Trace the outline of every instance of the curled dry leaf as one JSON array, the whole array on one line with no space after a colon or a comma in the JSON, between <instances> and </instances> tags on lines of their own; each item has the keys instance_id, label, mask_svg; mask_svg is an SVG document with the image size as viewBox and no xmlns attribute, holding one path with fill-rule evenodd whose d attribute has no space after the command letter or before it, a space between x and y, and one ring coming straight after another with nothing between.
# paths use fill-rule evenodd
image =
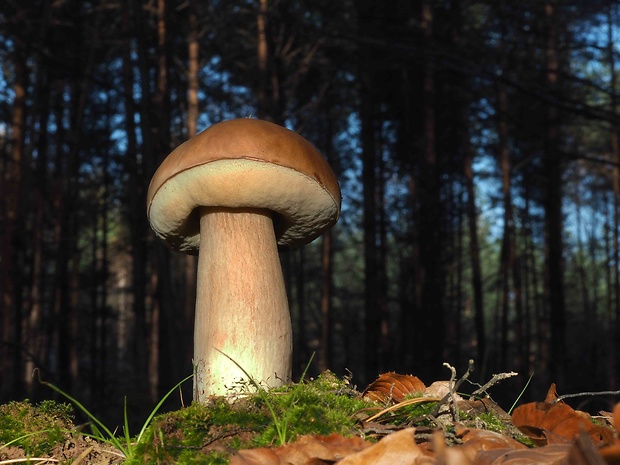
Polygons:
<instances>
[{"instance_id":1,"label":"curled dry leaf","mask_svg":"<svg viewBox=\"0 0 620 465\"><path fill-rule=\"evenodd\" d=\"M230 465L317 465L325 463L332 463L366 448L371 445L359 437L344 437L335 433L328 436L303 436L295 442L276 448L259 448L239 451L231 457Z\"/></svg>"},{"instance_id":2,"label":"curled dry leaf","mask_svg":"<svg viewBox=\"0 0 620 465\"><path fill-rule=\"evenodd\" d=\"M600 456L590 437L582 431L572 443L548 445L540 448L515 450L513 449L498 449L487 451L481 451L476 458L475 465L526 465L530 464L535 465L606 465L605 461Z\"/></svg>"},{"instance_id":3,"label":"curled dry leaf","mask_svg":"<svg viewBox=\"0 0 620 465\"><path fill-rule=\"evenodd\" d=\"M607 428L594 424L589 416L583 412L577 412L565 403L558 403L534 402L517 407L512 414L512 421L515 426L530 438L538 446L572 441L581 431L585 431L597 446L613 443L613 433Z\"/></svg>"},{"instance_id":4,"label":"curled dry leaf","mask_svg":"<svg viewBox=\"0 0 620 465\"><path fill-rule=\"evenodd\" d=\"M483 451L479 452L476 458L475 465L524 465L528 464L535 465L554 464L552 465L569 464L565 461L571 447L569 444L558 444L532 449L521 449L517 450L511 449L498 449Z\"/></svg>"},{"instance_id":5,"label":"curled dry leaf","mask_svg":"<svg viewBox=\"0 0 620 465\"><path fill-rule=\"evenodd\" d=\"M620 465L620 438L616 438L615 442L611 445L600 449L600 454L608 465ZM617 431L620 426L620 403L617 403L613 410L613 424Z\"/></svg>"},{"instance_id":6,"label":"curled dry leaf","mask_svg":"<svg viewBox=\"0 0 620 465\"><path fill-rule=\"evenodd\" d=\"M551 383L551 384L546 395L545 400L544 402L548 403L552 403L554 401L559 397L557 391L557 387L555 383Z\"/></svg>"},{"instance_id":7,"label":"curled dry leaf","mask_svg":"<svg viewBox=\"0 0 620 465\"><path fill-rule=\"evenodd\" d=\"M429 386L424 390L424 395L430 397L437 397L442 398L450 393L451 385L451 381L435 381ZM454 400L458 402L463 401L463 399L458 393L454 392L453 395Z\"/></svg>"},{"instance_id":8,"label":"curled dry leaf","mask_svg":"<svg viewBox=\"0 0 620 465\"><path fill-rule=\"evenodd\" d=\"M338 465L425 465L437 464L435 459L425 454L423 450L416 444L414 433L416 428L406 428L385 437L375 444L355 454L350 455L338 463Z\"/></svg>"},{"instance_id":9,"label":"curled dry leaf","mask_svg":"<svg viewBox=\"0 0 620 465\"><path fill-rule=\"evenodd\" d=\"M372 383L364 390L363 395L365 399L385 404L393 402L401 402L407 395L419 392L424 392L426 387L420 379L411 375L403 375L392 372L380 374L379 378Z\"/></svg>"},{"instance_id":10,"label":"curled dry leaf","mask_svg":"<svg viewBox=\"0 0 620 465\"><path fill-rule=\"evenodd\" d=\"M515 450L528 449L525 445L503 434L481 429L467 428L457 425L456 428L456 435L462 440L463 445L457 446L470 461L477 464L477 456L479 452L499 449L506 450Z\"/></svg>"}]
</instances>

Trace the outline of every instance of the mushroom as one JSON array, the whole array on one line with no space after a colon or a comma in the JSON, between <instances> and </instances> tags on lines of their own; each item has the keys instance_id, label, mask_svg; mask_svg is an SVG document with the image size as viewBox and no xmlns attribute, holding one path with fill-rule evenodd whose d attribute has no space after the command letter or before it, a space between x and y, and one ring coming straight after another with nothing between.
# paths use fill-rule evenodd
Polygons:
<instances>
[{"instance_id":1,"label":"mushroom","mask_svg":"<svg viewBox=\"0 0 620 465\"><path fill-rule=\"evenodd\" d=\"M325 160L314 146L298 134L273 123L252 119L235 119L216 124L180 145L163 161L152 178L147 195L148 218L155 234L175 250L198 255L197 292L194 337L194 401L203 401L209 395L225 395L237 381L248 381L245 371L255 381L277 386L290 381L292 362L292 326L277 246L301 245L312 241L337 221L340 212L341 196L337 179Z\"/></svg>"}]
</instances>

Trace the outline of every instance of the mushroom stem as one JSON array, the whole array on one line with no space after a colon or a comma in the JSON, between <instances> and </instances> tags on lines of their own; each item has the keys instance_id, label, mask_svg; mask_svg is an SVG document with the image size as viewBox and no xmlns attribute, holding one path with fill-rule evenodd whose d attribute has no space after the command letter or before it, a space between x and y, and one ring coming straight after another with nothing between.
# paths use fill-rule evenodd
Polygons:
<instances>
[{"instance_id":1,"label":"mushroom stem","mask_svg":"<svg viewBox=\"0 0 620 465\"><path fill-rule=\"evenodd\" d=\"M240 380L247 381L247 377L225 354L235 361L257 382L265 381L271 386L278 386L290 379L292 360L292 328L282 271L277 249L276 240L270 211L262 209L202 208L200 210L200 244L198 264L196 309L194 339L194 360L196 375L194 382L194 401L204 401L208 395L225 395Z\"/></svg>"}]
</instances>

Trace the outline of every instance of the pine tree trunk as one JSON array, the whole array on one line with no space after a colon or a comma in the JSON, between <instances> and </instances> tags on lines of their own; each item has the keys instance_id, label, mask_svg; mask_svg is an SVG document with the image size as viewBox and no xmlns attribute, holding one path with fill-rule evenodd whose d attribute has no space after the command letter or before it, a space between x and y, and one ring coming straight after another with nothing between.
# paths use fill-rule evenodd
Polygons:
<instances>
[{"instance_id":1,"label":"pine tree trunk","mask_svg":"<svg viewBox=\"0 0 620 465\"><path fill-rule=\"evenodd\" d=\"M615 345L614 350L610 351L611 385L616 385L620 374L620 265L620 146L620 128L616 125L612 124L610 136L611 157L614 162L612 169L613 197L613 263L615 264L613 274L613 285L615 326L612 330L614 335ZM615 60L614 25L613 12L614 2L609 0L608 11L608 52L610 72L611 106L610 110L615 116L618 104L616 91L617 87L616 67Z\"/></svg>"},{"instance_id":2,"label":"pine tree trunk","mask_svg":"<svg viewBox=\"0 0 620 465\"><path fill-rule=\"evenodd\" d=\"M0 377L3 381L1 394L6 394L5 390L13 395L22 391L22 375L23 369L22 350L22 315L21 288L19 264L22 247L20 243L23 236L22 225L22 200L25 138L26 112L27 67L25 53L22 49L22 44L17 42L13 56L13 63L15 79L13 85L14 96L10 130L11 150L2 174L3 178L0 192L2 196L2 207L3 234L0 238L0 314L2 314L2 341L8 341L2 348L0 359Z\"/></svg>"},{"instance_id":3,"label":"pine tree trunk","mask_svg":"<svg viewBox=\"0 0 620 465\"><path fill-rule=\"evenodd\" d=\"M545 241L545 288L549 313L550 329L549 372L554 382L561 383L564 377L566 345L565 340L566 323L564 294L563 263L563 239L562 194L562 165L559 150L559 111L549 104L546 109L545 155L543 173L547 182L544 197L545 219L544 223ZM557 43L557 21L554 1L547 1L544 6L546 25L546 65L545 82L548 90L553 94L557 93L558 85L559 61Z\"/></svg>"}]
</instances>

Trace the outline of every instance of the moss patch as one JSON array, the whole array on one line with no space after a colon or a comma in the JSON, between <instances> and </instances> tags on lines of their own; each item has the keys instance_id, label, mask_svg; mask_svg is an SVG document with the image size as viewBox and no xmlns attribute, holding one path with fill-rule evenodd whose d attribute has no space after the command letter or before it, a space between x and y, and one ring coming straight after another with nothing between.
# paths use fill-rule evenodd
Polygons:
<instances>
[{"instance_id":1,"label":"moss patch","mask_svg":"<svg viewBox=\"0 0 620 465\"><path fill-rule=\"evenodd\" d=\"M35 406L26 400L21 402L12 402L0 406L0 444L5 444L23 449L25 453L34 456L49 455L56 444L65 442L71 437L68 432L73 426L73 408L68 404L63 404L50 401L43 401ZM0 455L3 449L0 445Z\"/></svg>"},{"instance_id":2,"label":"moss patch","mask_svg":"<svg viewBox=\"0 0 620 465\"><path fill-rule=\"evenodd\" d=\"M344 435L352 435L358 433L354 414L369 405L358 393L348 388L347 383L328 372L311 381L287 386L267 392L237 398L233 400L217 398L206 404L194 404L186 408L157 416L149 427L128 464L137 463L217 464L226 462L230 450L275 445L279 442L278 428L285 431L287 440L292 440L304 434L329 434L335 432Z\"/></svg>"}]
</instances>

